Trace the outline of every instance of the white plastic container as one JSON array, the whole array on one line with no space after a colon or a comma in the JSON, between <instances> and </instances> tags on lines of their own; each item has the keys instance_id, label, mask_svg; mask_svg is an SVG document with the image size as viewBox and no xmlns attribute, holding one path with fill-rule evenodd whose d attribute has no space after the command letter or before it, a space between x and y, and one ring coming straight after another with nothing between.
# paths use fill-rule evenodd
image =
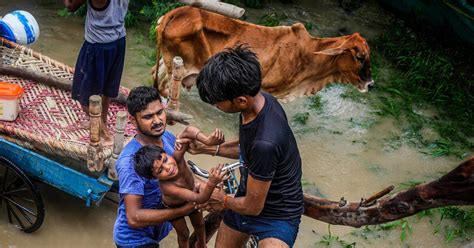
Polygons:
<instances>
[{"instance_id":1,"label":"white plastic container","mask_svg":"<svg viewBox=\"0 0 474 248\"><path fill-rule=\"evenodd\" d=\"M9 83L4 82L0 82L0 120L5 121L14 121L17 117L20 110L19 103L19 99L23 93L23 89L20 85Z\"/></svg>"},{"instance_id":2,"label":"white plastic container","mask_svg":"<svg viewBox=\"0 0 474 248\"><path fill-rule=\"evenodd\" d=\"M21 10L17 10L7 14L0 21L0 36L1 36L9 40L22 45L28 45L34 43L39 37L40 33L39 26L35 19L29 12Z\"/></svg>"}]
</instances>

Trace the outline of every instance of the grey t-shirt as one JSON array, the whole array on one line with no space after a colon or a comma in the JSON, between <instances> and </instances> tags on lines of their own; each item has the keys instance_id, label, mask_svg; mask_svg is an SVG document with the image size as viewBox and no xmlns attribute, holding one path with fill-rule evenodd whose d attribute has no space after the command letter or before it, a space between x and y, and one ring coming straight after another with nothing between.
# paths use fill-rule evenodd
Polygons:
<instances>
[{"instance_id":1,"label":"grey t-shirt","mask_svg":"<svg viewBox=\"0 0 474 248\"><path fill-rule=\"evenodd\" d=\"M87 11L85 27L85 40L91 43L107 43L115 41L125 36L126 32L124 24L124 20L128 9L129 0L109 0L103 8L99 9L92 6L91 0L87 0Z\"/></svg>"}]
</instances>

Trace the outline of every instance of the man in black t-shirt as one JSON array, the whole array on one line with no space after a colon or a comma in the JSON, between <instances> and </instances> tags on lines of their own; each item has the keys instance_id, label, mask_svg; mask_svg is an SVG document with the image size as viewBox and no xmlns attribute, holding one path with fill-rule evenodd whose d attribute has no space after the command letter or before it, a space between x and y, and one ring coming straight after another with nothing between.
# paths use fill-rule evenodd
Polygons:
<instances>
[{"instance_id":1,"label":"man in black t-shirt","mask_svg":"<svg viewBox=\"0 0 474 248\"><path fill-rule=\"evenodd\" d=\"M259 241L259 247L293 247L298 232L301 216L304 210L301 180L302 173L301 160L295 138L289 126L285 112L275 98L269 94L261 91L261 74L260 65L255 54L246 47L239 46L232 49L228 49L213 56L206 64L197 78L197 85L201 99L227 113L240 113L239 140L230 141L215 147L202 147L200 152L232 158L239 158L244 161L239 189L235 196L227 195L222 191L218 190L214 191L212 199L217 200L225 210L223 223L219 228L215 247L241 247L248 239L250 234L256 236Z\"/></svg>"}]
</instances>

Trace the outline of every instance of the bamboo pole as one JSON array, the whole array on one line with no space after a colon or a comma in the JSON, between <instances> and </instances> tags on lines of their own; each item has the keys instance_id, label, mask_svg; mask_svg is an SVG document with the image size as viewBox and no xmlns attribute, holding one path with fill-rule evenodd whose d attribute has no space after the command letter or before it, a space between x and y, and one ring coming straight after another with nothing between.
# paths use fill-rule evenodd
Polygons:
<instances>
[{"instance_id":1,"label":"bamboo pole","mask_svg":"<svg viewBox=\"0 0 474 248\"><path fill-rule=\"evenodd\" d=\"M185 71L183 59L177 56L173 58L172 80L171 82L170 95L171 100L170 103L170 108L176 111L179 111L179 99L181 87L181 82Z\"/></svg>"},{"instance_id":2,"label":"bamboo pole","mask_svg":"<svg viewBox=\"0 0 474 248\"><path fill-rule=\"evenodd\" d=\"M116 131L114 137L114 144L112 156L110 160L109 159L108 170L108 177L113 180L118 180L116 169L116 162L123 148L124 144L124 134L125 128L127 121L127 113L123 111L119 111L117 114L116 127Z\"/></svg>"},{"instance_id":3,"label":"bamboo pole","mask_svg":"<svg viewBox=\"0 0 474 248\"><path fill-rule=\"evenodd\" d=\"M88 147L87 166L90 171L96 171L101 172L104 168L104 159L102 155L102 151L103 149L102 145L100 141L100 137L101 125L101 118L102 108L101 97L97 95L94 95L89 98L90 131L90 143Z\"/></svg>"}]
</instances>

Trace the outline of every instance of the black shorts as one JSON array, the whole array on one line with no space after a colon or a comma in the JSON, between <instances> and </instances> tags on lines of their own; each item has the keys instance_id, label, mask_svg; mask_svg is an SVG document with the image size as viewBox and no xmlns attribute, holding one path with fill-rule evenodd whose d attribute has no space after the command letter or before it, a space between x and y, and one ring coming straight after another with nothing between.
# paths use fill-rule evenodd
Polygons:
<instances>
[{"instance_id":1,"label":"black shorts","mask_svg":"<svg viewBox=\"0 0 474 248\"><path fill-rule=\"evenodd\" d=\"M118 40L108 43L90 43L85 40L81 49L76 63L72 91L72 98L80 102L84 106L89 106L89 97L93 95L99 95L114 98L118 96L119 89L124 63L126 42L124 37Z\"/></svg>"}]
</instances>

